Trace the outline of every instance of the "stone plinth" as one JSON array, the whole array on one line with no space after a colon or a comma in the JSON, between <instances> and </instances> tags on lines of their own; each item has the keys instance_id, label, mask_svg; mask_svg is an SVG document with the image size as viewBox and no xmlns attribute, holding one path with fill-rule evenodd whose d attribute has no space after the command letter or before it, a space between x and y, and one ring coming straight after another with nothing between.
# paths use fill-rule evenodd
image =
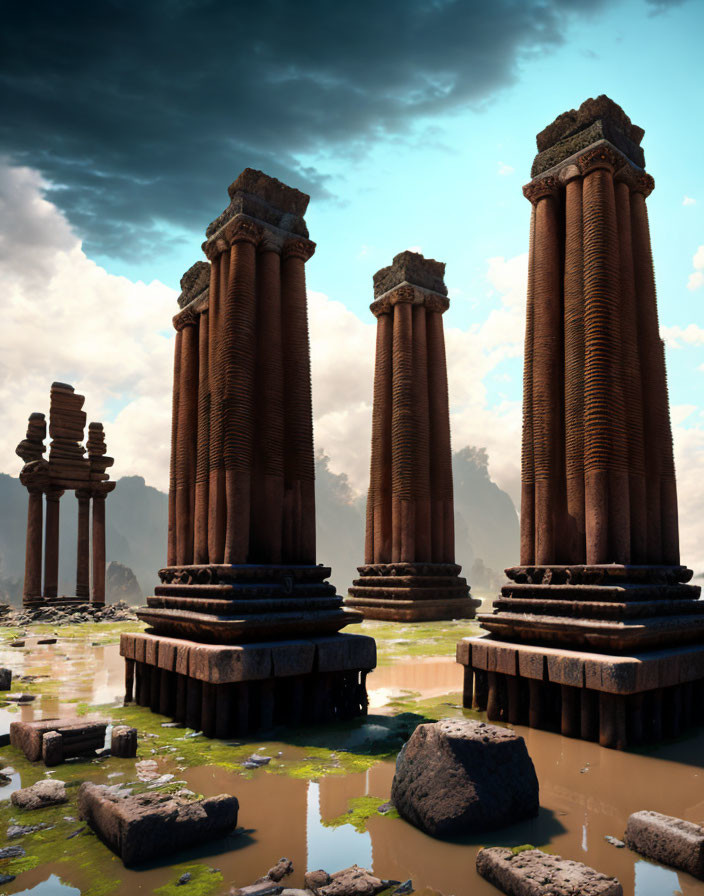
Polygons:
<instances>
[{"instance_id":1,"label":"stone plinth","mask_svg":"<svg viewBox=\"0 0 704 896\"><path fill-rule=\"evenodd\" d=\"M396 256L391 265L374 274L374 302L370 308L378 320L372 427L372 445L366 527L365 565L359 568L360 578L354 581L345 603L368 618L408 621L473 617L477 601L470 599L466 579L458 577L462 567L455 564L454 509L447 377L442 316L449 306L443 264L408 250Z\"/></svg>"},{"instance_id":2,"label":"stone plinth","mask_svg":"<svg viewBox=\"0 0 704 896\"><path fill-rule=\"evenodd\" d=\"M126 662L126 699L151 708L211 737L244 736L282 724L294 726L347 719L366 714L367 705L365 678L376 665L376 641L366 636L338 634L333 636L232 645L211 643L147 634L121 635L120 652Z\"/></svg>"}]
</instances>

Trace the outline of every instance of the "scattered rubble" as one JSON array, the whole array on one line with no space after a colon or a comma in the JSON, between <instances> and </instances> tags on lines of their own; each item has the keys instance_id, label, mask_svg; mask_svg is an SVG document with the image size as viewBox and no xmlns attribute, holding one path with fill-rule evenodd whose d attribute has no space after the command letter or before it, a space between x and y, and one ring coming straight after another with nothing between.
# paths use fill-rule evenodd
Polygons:
<instances>
[{"instance_id":1,"label":"scattered rubble","mask_svg":"<svg viewBox=\"0 0 704 896\"><path fill-rule=\"evenodd\" d=\"M10 608L9 612L0 617L0 627L9 627L24 626L36 623L45 623L55 625L80 624L86 622L113 622L136 621L135 608L123 601L118 601L111 604L104 605L79 604L53 605L49 603L34 607ZM10 646L25 646L23 641L13 641Z\"/></svg>"}]
</instances>

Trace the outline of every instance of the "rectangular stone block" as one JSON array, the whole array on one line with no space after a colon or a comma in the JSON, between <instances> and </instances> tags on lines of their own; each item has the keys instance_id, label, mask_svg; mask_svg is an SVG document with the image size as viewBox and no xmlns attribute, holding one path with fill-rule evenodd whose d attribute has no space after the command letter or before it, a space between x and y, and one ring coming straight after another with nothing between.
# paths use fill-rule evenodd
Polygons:
<instances>
[{"instance_id":1,"label":"rectangular stone block","mask_svg":"<svg viewBox=\"0 0 704 896\"><path fill-rule=\"evenodd\" d=\"M486 671L488 670L489 658L489 653L488 644L481 639L471 639L472 663L474 668Z\"/></svg>"},{"instance_id":2,"label":"rectangular stone block","mask_svg":"<svg viewBox=\"0 0 704 896\"><path fill-rule=\"evenodd\" d=\"M135 636L131 634L127 634L123 633L120 638L120 655L127 659L135 660Z\"/></svg>"},{"instance_id":3,"label":"rectangular stone block","mask_svg":"<svg viewBox=\"0 0 704 896\"><path fill-rule=\"evenodd\" d=\"M647 858L685 871L699 879L704 880L704 828L697 824L653 811L640 811L631 815L628 820L625 838L629 847Z\"/></svg>"},{"instance_id":4,"label":"rectangular stone block","mask_svg":"<svg viewBox=\"0 0 704 896\"><path fill-rule=\"evenodd\" d=\"M496 646L492 652L494 656L493 671L513 676L517 675L518 670L517 663L517 653L516 648Z\"/></svg>"},{"instance_id":5,"label":"rectangular stone block","mask_svg":"<svg viewBox=\"0 0 704 896\"><path fill-rule=\"evenodd\" d=\"M615 694L627 694L637 692L636 674L639 661L630 657L625 658L609 656L586 655L584 664L585 674L585 685L590 689Z\"/></svg>"},{"instance_id":6,"label":"rectangular stone block","mask_svg":"<svg viewBox=\"0 0 704 896\"><path fill-rule=\"evenodd\" d=\"M155 667L158 665L157 658L159 641L155 638L152 637L145 640L145 651L144 660L146 664Z\"/></svg>"},{"instance_id":7,"label":"rectangular stone block","mask_svg":"<svg viewBox=\"0 0 704 896\"><path fill-rule=\"evenodd\" d=\"M616 878L609 877L581 863L543 852L537 849L529 849L515 853L510 848L492 847L479 850L476 861L476 867L479 874L503 892L512 896L554 896L558 894L579 894L583 896L623 896L622 886Z\"/></svg>"},{"instance_id":8,"label":"rectangular stone block","mask_svg":"<svg viewBox=\"0 0 704 896\"><path fill-rule=\"evenodd\" d=\"M192 645L191 642L181 642L176 645L175 667L174 671L179 674L184 676L188 674L190 649Z\"/></svg>"},{"instance_id":9,"label":"rectangular stone block","mask_svg":"<svg viewBox=\"0 0 704 896\"><path fill-rule=\"evenodd\" d=\"M273 668L274 677L282 677L306 674L312 671L315 657L315 646L309 641L290 641L285 642L272 642L271 649Z\"/></svg>"},{"instance_id":10,"label":"rectangular stone block","mask_svg":"<svg viewBox=\"0 0 704 896\"><path fill-rule=\"evenodd\" d=\"M316 653L315 666L318 671L325 672L370 669L376 667L376 643L374 639L368 636L340 634L328 637L310 639L315 648Z\"/></svg>"},{"instance_id":11,"label":"rectangular stone block","mask_svg":"<svg viewBox=\"0 0 704 896\"><path fill-rule=\"evenodd\" d=\"M189 665L188 676L214 684L220 684L243 681L263 680L272 676L273 670L271 646L258 644L226 646L191 644L189 652Z\"/></svg>"},{"instance_id":12,"label":"rectangular stone block","mask_svg":"<svg viewBox=\"0 0 704 896\"><path fill-rule=\"evenodd\" d=\"M135 653L134 657L135 661L145 663L145 652L147 636L143 635L135 635L134 645Z\"/></svg>"},{"instance_id":13,"label":"rectangular stone block","mask_svg":"<svg viewBox=\"0 0 704 896\"><path fill-rule=\"evenodd\" d=\"M176 657L178 644L175 640L166 638L160 638L157 659L157 664L160 669L164 669L168 671L174 671L176 663Z\"/></svg>"},{"instance_id":14,"label":"rectangular stone block","mask_svg":"<svg viewBox=\"0 0 704 896\"><path fill-rule=\"evenodd\" d=\"M456 661L463 666L468 666L472 665L472 651L470 639L464 638L457 643L456 648Z\"/></svg>"},{"instance_id":15,"label":"rectangular stone block","mask_svg":"<svg viewBox=\"0 0 704 896\"><path fill-rule=\"evenodd\" d=\"M541 681L545 680L546 670L546 664L544 655L542 651L530 648L526 649L522 647L518 649L518 665L520 677Z\"/></svg>"},{"instance_id":16,"label":"rectangular stone block","mask_svg":"<svg viewBox=\"0 0 704 896\"><path fill-rule=\"evenodd\" d=\"M580 688L584 686L584 663L581 656L569 651L560 652L556 651L547 655L548 680L555 683Z\"/></svg>"}]
</instances>

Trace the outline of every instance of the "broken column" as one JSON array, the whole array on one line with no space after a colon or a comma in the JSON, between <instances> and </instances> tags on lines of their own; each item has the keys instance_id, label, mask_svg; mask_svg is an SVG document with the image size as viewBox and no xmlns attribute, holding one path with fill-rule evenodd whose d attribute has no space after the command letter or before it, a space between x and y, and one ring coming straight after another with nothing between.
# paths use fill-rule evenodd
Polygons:
<instances>
[{"instance_id":1,"label":"broken column","mask_svg":"<svg viewBox=\"0 0 704 896\"><path fill-rule=\"evenodd\" d=\"M537 137L538 152L525 194L532 204L525 354L520 566L512 568L492 613L479 618L491 636L466 640L458 646L458 658L467 668L465 703L487 707L491 717L523 722L617 747L678 733L683 726L700 720L699 703L690 696L704 685L704 610L699 587L689 584L693 572L680 564L675 474L663 346L660 338L645 197L654 189L640 145L643 133L613 101L602 96L560 116ZM664 703L678 708L662 716Z\"/></svg>"},{"instance_id":2,"label":"broken column","mask_svg":"<svg viewBox=\"0 0 704 896\"><path fill-rule=\"evenodd\" d=\"M24 460L24 466L20 474L20 480L28 491L28 510L26 540L25 569L23 596L23 605L30 605L42 597L42 547L43 493L48 483L48 465L43 456L46 433L46 423L44 414L34 413L30 415L26 437L16 448L16 453Z\"/></svg>"},{"instance_id":3,"label":"broken column","mask_svg":"<svg viewBox=\"0 0 704 896\"><path fill-rule=\"evenodd\" d=\"M134 674L136 701L222 737L268 727L277 722L325 721L366 712L365 674L376 664L373 639L337 633L360 615L345 608L327 579L331 569L316 564L313 431L305 266L314 249L303 218L309 197L249 168L230 186L230 206L207 230L203 248L211 263L196 263L182 278L175 351L167 567L159 571L161 582L138 615L152 627L148 634L124 636L121 643L128 682Z\"/></svg>"},{"instance_id":4,"label":"broken column","mask_svg":"<svg viewBox=\"0 0 704 896\"><path fill-rule=\"evenodd\" d=\"M344 603L361 611L366 618L411 621L473 617L477 601L470 599L466 579L458 577L462 567L455 564L454 511L447 377L442 316L449 306L444 279L444 264L407 250L394 258L393 264L374 274L375 301L370 307L377 320L377 332L370 481L367 503L365 562Z\"/></svg>"},{"instance_id":5,"label":"broken column","mask_svg":"<svg viewBox=\"0 0 704 896\"><path fill-rule=\"evenodd\" d=\"M109 481L108 467L113 465L115 459L107 455L103 424L92 421L89 425L89 433L86 445L89 460L92 504L92 576L91 603L95 605L105 605L105 597L106 545L105 524L105 504L107 496L115 487L116 483Z\"/></svg>"}]
</instances>

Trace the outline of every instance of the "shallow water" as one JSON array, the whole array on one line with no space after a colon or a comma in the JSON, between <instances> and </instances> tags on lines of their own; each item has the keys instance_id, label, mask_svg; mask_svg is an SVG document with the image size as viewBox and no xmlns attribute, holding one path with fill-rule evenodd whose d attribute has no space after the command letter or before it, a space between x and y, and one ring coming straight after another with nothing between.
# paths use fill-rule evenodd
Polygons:
<instances>
[{"instance_id":1,"label":"shallow water","mask_svg":"<svg viewBox=\"0 0 704 896\"><path fill-rule=\"evenodd\" d=\"M239 835L174 859L179 862L196 861L221 870L224 882L219 891L226 893L230 884L249 884L284 854L292 859L296 870L289 885L300 887L305 869L324 867L331 871L356 863L373 869L379 876L404 880L411 878L416 888L461 896L487 896L498 892L475 874L475 854L481 845L532 843L619 877L627 896L692 896L704 893L704 884L683 873L648 863L627 849L618 849L604 841L607 834L622 838L628 814L647 807L694 821L704 821L704 730L651 752L623 753L541 731L521 728L541 784L541 812L537 819L463 843L444 843L430 838L398 818L373 815L362 831L349 824L328 825L348 812L350 801L364 795L387 801L395 767L392 761L379 761L365 772L308 779L273 772L275 764L306 757L307 747L267 741L264 747L273 764L246 775L237 767L200 766L182 767L174 757L154 756L140 743L140 758L157 758L159 773L173 773L191 789L202 794L234 793L240 801ZM11 719L73 714L81 704L99 704L121 698L123 668L116 644L91 647L90 640L61 640L55 645L32 647L29 637L25 648L0 647L0 665L10 664L16 673L48 674L30 687L40 690L44 681L47 692L27 707L0 710L0 733L8 730ZM415 658L380 667L368 679L371 709L367 727L348 733L347 749L353 749L353 738L375 734L389 714L412 708L415 697L438 698L442 715L461 715L458 698L463 670L450 657ZM61 863L24 871L0 892L59 896L88 891L91 872ZM138 871L120 871L121 883L114 894L150 893L173 879L173 871L167 864ZM114 759L92 768L92 780L134 780L134 767L124 759L117 774ZM21 783L17 774L0 793L0 801ZM3 765L11 763L14 750L0 750ZM30 836L18 841L32 854ZM105 863L115 862L106 848ZM333 746L341 748L339 730ZM187 887L175 891L189 896ZM252 753L261 746L252 742Z\"/></svg>"}]
</instances>

